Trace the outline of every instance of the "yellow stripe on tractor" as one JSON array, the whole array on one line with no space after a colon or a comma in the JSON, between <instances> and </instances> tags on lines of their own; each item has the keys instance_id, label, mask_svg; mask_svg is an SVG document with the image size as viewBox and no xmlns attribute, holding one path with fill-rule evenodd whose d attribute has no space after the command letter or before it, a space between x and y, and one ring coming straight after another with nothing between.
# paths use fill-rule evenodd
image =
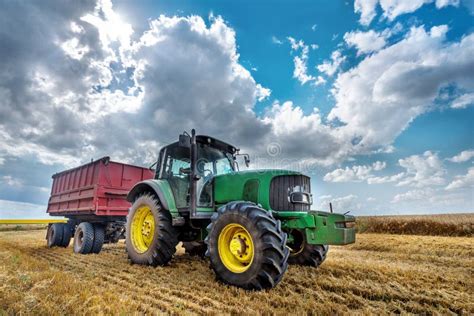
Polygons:
<instances>
[{"instance_id":1,"label":"yellow stripe on tractor","mask_svg":"<svg viewBox=\"0 0 474 316\"><path fill-rule=\"evenodd\" d=\"M66 223L68 219L0 219L0 225L3 224L13 224L11 225L20 224L40 224L61 223Z\"/></svg>"}]
</instances>

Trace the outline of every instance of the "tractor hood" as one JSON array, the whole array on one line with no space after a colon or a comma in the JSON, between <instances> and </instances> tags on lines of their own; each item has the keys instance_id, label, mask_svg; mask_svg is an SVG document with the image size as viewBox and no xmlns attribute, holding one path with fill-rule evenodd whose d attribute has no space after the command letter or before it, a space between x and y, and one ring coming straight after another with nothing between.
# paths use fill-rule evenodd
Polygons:
<instances>
[{"instance_id":1,"label":"tractor hood","mask_svg":"<svg viewBox=\"0 0 474 316\"><path fill-rule=\"evenodd\" d=\"M272 179L277 176L292 175L302 175L301 173L294 171L278 169L264 169L260 170L250 170L234 172L220 175L214 177L214 190L215 202L217 205L239 200L250 201L260 204L266 209L270 208L269 202L270 186Z\"/></svg>"}]
</instances>

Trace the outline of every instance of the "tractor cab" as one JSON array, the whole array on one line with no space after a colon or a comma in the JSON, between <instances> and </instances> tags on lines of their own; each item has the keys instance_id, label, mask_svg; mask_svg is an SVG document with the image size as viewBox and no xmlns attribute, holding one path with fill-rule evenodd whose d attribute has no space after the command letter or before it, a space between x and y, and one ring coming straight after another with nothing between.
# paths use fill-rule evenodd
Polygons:
<instances>
[{"instance_id":1,"label":"tractor cab","mask_svg":"<svg viewBox=\"0 0 474 316\"><path fill-rule=\"evenodd\" d=\"M215 176L230 173L236 170L236 165L235 156L238 152L238 149L231 145L217 139L203 135L191 135L183 134L178 141L165 147L160 151L155 179L167 180L173 193L175 199L176 207L180 212L186 213L190 211L192 217L196 217L196 212L192 212L197 208L213 208L213 192L212 181Z\"/></svg>"}]
</instances>

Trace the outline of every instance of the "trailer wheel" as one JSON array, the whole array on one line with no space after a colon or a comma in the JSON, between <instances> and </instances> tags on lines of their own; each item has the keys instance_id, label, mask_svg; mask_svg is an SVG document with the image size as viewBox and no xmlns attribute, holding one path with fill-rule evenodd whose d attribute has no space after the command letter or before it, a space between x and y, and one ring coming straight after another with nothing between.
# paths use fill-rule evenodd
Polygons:
<instances>
[{"instance_id":1,"label":"trailer wheel","mask_svg":"<svg viewBox=\"0 0 474 316\"><path fill-rule=\"evenodd\" d=\"M92 249L94 240L94 228L92 224L87 222L81 222L77 227L74 236L74 253L86 254L90 253Z\"/></svg>"},{"instance_id":2,"label":"trailer wheel","mask_svg":"<svg viewBox=\"0 0 474 316\"><path fill-rule=\"evenodd\" d=\"M68 223L63 223L65 224L61 224L63 230L63 234L60 246L66 248L69 246L73 233L73 226Z\"/></svg>"},{"instance_id":3,"label":"trailer wheel","mask_svg":"<svg viewBox=\"0 0 474 316\"><path fill-rule=\"evenodd\" d=\"M191 256L198 256L202 258L206 256L205 255L207 248L206 244L203 242L192 241L194 242L183 242L183 246L185 250L185 252Z\"/></svg>"},{"instance_id":4,"label":"trailer wheel","mask_svg":"<svg viewBox=\"0 0 474 316\"><path fill-rule=\"evenodd\" d=\"M225 283L251 290L259 290L272 288L280 282L288 267L289 250L286 246L287 235L281 230L281 222L273 217L271 213L250 202L232 202L220 208L211 218L211 223L208 227L208 236L206 240L208 250L206 254L210 257L211 267L216 274L217 279Z\"/></svg>"},{"instance_id":5,"label":"trailer wheel","mask_svg":"<svg viewBox=\"0 0 474 316\"><path fill-rule=\"evenodd\" d=\"M145 193L138 197L134 202L127 217L126 232L126 247L129 258L132 263L149 265L153 266L162 265L166 265L172 258L175 252L178 242L177 233L172 225L172 221L170 213L166 210L162 208L158 198L151 194Z\"/></svg>"},{"instance_id":6,"label":"trailer wheel","mask_svg":"<svg viewBox=\"0 0 474 316\"><path fill-rule=\"evenodd\" d=\"M94 239L92 248L91 252L94 253L98 254L101 250L104 243L105 237L105 230L103 225L99 224L94 224Z\"/></svg>"},{"instance_id":7,"label":"trailer wheel","mask_svg":"<svg viewBox=\"0 0 474 316\"><path fill-rule=\"evenodd\" d=\"M47 239L47 244L49 248L57 246L61 246L62 242L63 234L63 227L58 223L54 223L48 227L46 239Z\"/></svg>"},{"instance_id":8,"label":"trailer wheel","mask_svg":"<svg viewBox=\"0 0 474 316\"><path fill-rule=\"evenodd\" d=\"M294 242L287 244L291 250L290 252L289 263L293 264L317 267L325 261L327 253L329 249L329 245L311 245L306 242L306 236L304 231L297 230L293 230L289 233L293 236Z\"/></svg>"}]
</instances>

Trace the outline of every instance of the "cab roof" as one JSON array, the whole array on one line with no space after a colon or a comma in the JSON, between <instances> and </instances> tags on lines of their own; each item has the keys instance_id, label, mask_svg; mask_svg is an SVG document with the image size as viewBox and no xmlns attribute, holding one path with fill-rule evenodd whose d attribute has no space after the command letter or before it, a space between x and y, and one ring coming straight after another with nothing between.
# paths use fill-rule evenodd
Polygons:
<instances>
[{"instance_id":1,"label":"cab roof","mask_svg":"<svg viewBox=\"0 0 474 316\"><path fill-rule=\"evenodd\" d=\"M198 143L202 143L211 145L213 147L233 154L237 152L239 150L236 147L218 139L205 135L196 135L196 140Z\"/></svg>"},{"instance_id":2,"label":"cab roof","mask_svg":"<svg viewBox=\"0 0 474 316\"><path fill-rule=\"evenodd\" d=\"M228 152L232 154L235 154L239 149L234 146L227 143L216 138L205 135L196 135L196 140L198 143L205 144L209 144L211 147L216 148L225 152ZM162 149L176 146L180 143L178 142L174 142L163 147Z\"/></svg>"}]
</instances>

